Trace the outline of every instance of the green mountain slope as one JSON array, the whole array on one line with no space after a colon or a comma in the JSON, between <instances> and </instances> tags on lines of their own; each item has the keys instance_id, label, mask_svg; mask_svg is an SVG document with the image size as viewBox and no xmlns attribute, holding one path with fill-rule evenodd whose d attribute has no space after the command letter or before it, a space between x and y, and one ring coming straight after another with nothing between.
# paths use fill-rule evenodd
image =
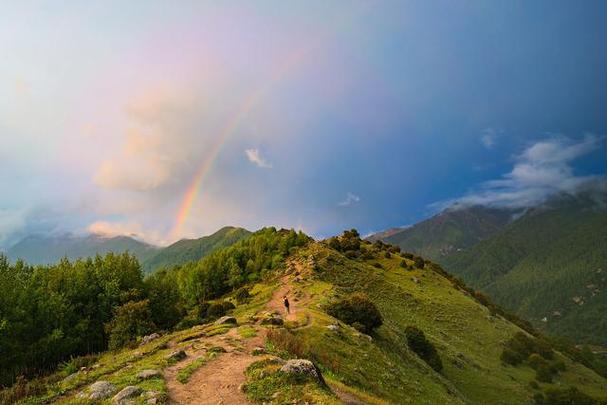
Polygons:
<instances>
[{"instance_id":1,"label":"green mountain slope","mask_svg":"<svg viewBox=\"0 0 607 405\"><path fill-rule=\"evenodd\" d=\"M552 348L551 364L560 364L549 382L539 377L529 360L511 367L500 360L506 343L519 334L534 342L539 341L482 303L459 283L455 283L436 264L412 261L389 246L361 241L351 232L327 242L314 242L301 233L265 228L227 248L217 250L196 263L155 273L144 280L136 277L137 267L128 257L105 259L106 263L74 263L80 273L77 279L85 285L89 274L118 301L116 309L103 314L115 319L97 326L110 325L110 342L123 337L125 348L70 361L54 374L0 391L0 400L16 403L76 403L100 381L112 392L106 400L128 386L138 404L151 397L158 403L203 398L211 403L287 403L334 404L348 403L387 404L527 404L550 390L575 386L579 393L597 398L607 398L607 379ZM33 293L54 295L72 284L52 282L57 278L68 282L75 272L64 264L31 278ZM281 370L287 359L313 360L327 385L310 373L291 374ZM134 338L152 332L164 319L157 310L178 309L162 336L143 345ZM0 271L0 281L21 287L29 272L24 268ZM364 303L352 312L358 323L332 310L355 295ZM423 359L430 346L442 361L442 370ZM425 333L425 344L413 340L408 329L412 325ZM65 338L53 332L53 323L47 327L55 345L65 344ZM8 321L8 332L23 333L20 323ZM129 263L129 275L114 272L122 261ZM65 299L80 300L87 297L78 290ZM82 328L74 312L69 320L61 317L67 329L70 320ZM236 319L212 322L227 311ZM288 315L282 304L286 295L292 304ZM151 370L149 379L137 377L143 370ZM73 306L57 303L57 308L73 311ZM107 299L93 291L90 300ZM47 277L46 289L34 288ZM365 329L368 319L374 319L373 326ZM130 296L115 288L122 285ZM44 345L35 345L36 350L44 350ZM21 312L13 310L16 321Z\"/></svg>"},{"instance_id":2,"label":"green mountain slope","mask_svg":"<svg viewBox=\"0 0 607 405\"><path fill-rule=\"evenodd\" d=\"M412 226L395 232L391 231L387 234L380 234L376 237L367 238L371 240L378 238L385 242L399 246L405 251L412 252L438 262L442 262L448 255L470 247L482 240L494 234L504 227L512 218L514 211L503 209L476 206L468 208L448 209L428 219Z\"/></svg>"},{"instance_id":3,"label":"green mountain slope","mask_svg":"<svg viewBox=\"0 0 607 405\"><path fill-rule=\"evenodd\" d=\"M145 272L150 272L160 268L169 268L178 265L199 260L214 250L229 246L250 235L252 233L242 228L232 227L224 227L211 235L195 239L183 239L167 247L160 250L154 255L143 261L143 267Z\"/></svg>"},{"instance_id":4,"label":"green mountain slope","mask_svg":"<svg viewBox=\"0 0 607 405\"><path fill-rule=\"evenodd\" d=\"M445 262L446 269L461 277L469 284L486 292L499 304L520 314L552 333L567 336L580 341L607 344L607 259L607 209L594 196L587 194L576 197L559 196L528 212L507 226L503 231L467 250L448 257Z\"/></svg>"},{"instance_id":5,"label":"green mountain slope","mask_svg":"<svg viewBox=\"0 0 607 405\"><path fill-rule=\"evenodd\" d=\"M119 253L128 251L141 261L145 260L156 253L156 247L127 236L105 237L97 235L79 236L70 235L52 236L39 236L33 235L25 238L9 249L7 255L11 261L21 259L31 264L47 264L54 263L65 257L71 260L79 258L93 257L98 254L103 255L110 252Z\"/></svg>"}]
</instances>

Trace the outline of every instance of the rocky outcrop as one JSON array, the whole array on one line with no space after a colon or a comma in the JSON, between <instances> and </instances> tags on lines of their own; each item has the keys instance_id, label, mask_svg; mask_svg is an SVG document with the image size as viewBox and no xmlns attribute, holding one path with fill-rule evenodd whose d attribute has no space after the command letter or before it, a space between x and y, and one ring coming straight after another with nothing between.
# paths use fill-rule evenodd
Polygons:
<instances>
[{"instance_id":1,"label":"rocky outcrop","mask_svg":"<svg viewBox=\"0 0 607 405\"><path fill-rule=\"evenodd\" d=\"M237 323L237 321L235 317L229 316L224 316L215 321L215 325L222 325L229 324L236 325Z\"/></svg>"},{"instance_id":2,"label":"rocky outcrop","mask_svg":"<svg viewBox=\"0 0 607 405\"><path fill-rule=\"evenodd\" d=\"M145 380L153 378L161 377L161 374L159 370L148 369L142 371L137 374L137 378L140 380Z\"/></svg>"},{"instance_id":3,"label":"rocky outcrop","mask_svg":"<svg viewBox=\"0 0 607 405\"><path fill-rule=\"evenodd\" d=\"M140 345L144 345L151 342L152 341L157 339L160 338L161 335L157 333L154 333L143 337L141 341Z\"/></svg>"},{"instance_id":4,"label":"rocky outcrop","mask_svg":"<svg viewBox=\"0 0 607 405\"><path fill-rule=\"evenodd\" d=\"M187 355L184 350L179 350L174 352L173 352L166 356L166 360L171 362L175 362L180 361L186 358L188 356Z\"/></svg>"},{"instance_id":5,"label":"rocky outcrop","mask_svg":"<svg viewBox=\"0 0 607 405\"><path fill-rule=\"evenodd\" d=\"M280 371L285 373L290 374L302 375L307 376L315 380L322 385L326 385L321 373L317 366L309 360L303 359L293 359L288 361L281 367Z\"/></svg>"},{"instance_id":6,"label":"rocky outcrop","mask_svg":"<svg viewBox=\"0 0 607 405\"><path fill-rule=\"evenodd\" d=\"M142 391L141 388L134 386L127 386L112 398L112 404L121 405L125 404L128 400L140 395Z\"/></svg>"},{"instance_id":7,"label":"rocky outcrop","mask_svg":"<svg viewBox=\"0 0 607 405\"><path fill-rule=\"evenodd\" d=\"M79 397L93 401L97 401L102 400L108 398L115 392L116 388L115 386L107 381L97 381L91 385L84 391L79 394Z\"/></svg>"}]
</instances>

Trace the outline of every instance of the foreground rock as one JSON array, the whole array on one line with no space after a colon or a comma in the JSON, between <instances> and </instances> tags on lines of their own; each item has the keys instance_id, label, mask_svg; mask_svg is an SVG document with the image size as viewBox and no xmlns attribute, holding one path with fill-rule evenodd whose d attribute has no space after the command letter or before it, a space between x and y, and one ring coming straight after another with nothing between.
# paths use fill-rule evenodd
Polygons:
<instances>
[{"instance_id":1,"label":"foreground rock","mask_svg":"<svg viewBox=\"0 0 607 405\"><path fill-rule=\"evenodd\" d=\"M180 350L173 352L166 357L166 360L171 361L180 361L186 358L188 356L187 355L184 350Z\"/></svg>"},{"instance_id":2,"label":"foreground rock","mask_svg":"<svg viewBox=\"0 0 607 405\"><path fill-rule=\"evenodd\" d=\"M314 379L319 383L323 385L326 385L321 373L314 363L308 360L302 359L293 359L288 361L281 367L280 371L288 374L301 375L310 377Z\"/></svg>"},{"instance_id":3,"label":"foreground rock","mask_svg":"<svg viewBox=\"0 0 607 405\"><path fill-rule=\"evenodd\" d=\"M215 321L215 325L220 325L229 324L236 325L237 323L237 321L235 317L229 316L224 316Z\"/></svg>"},{"instance_id":4,"label":"foreground rock","mask_svg":"<svg viewBox=\"0 0 607 405\"><path fill-rule=\"evenodd\" d=\"M127 386L112 398L112 403L117 405L121 405L125 403L129 399L133 398L140 395L142 391L141 388L134 386Z\"/></svg>"},{"instance_id":5,"label":"foreground rock","mask_svg":"<svg viewBox=\"0 0 607 405\"><path fill-rule=\"evenodd\" d=\"M275 313L268 313L264 314L261 320L261 324L264 325L274 325L279 326L284 324L284 320L283 319L279 314Z\"/></svg>"},{"instance_id":6,"label":"foreground rock","mask_svg":"<svg viewBox=\"0 0 607 405\"><path fill-rule=\"evenodd\" d=\"M153 378L161 377L161 374L159 370L156 370L149 369L141 371L137 374L137 378L141 380L145 380Z\"/></svg>"},{"instance_id":7,"label":"foreground rock","mask_svg":"<svg viewBox=\"0 0 607 405\"><path fill-rule=\"evenodd\" d=\"M97 381L91 385L83 392L79 394L79 397L91 400L96 401L102 400L110 397L116 389L114 385L106 381Z\"/></svg>"}]
</instances>

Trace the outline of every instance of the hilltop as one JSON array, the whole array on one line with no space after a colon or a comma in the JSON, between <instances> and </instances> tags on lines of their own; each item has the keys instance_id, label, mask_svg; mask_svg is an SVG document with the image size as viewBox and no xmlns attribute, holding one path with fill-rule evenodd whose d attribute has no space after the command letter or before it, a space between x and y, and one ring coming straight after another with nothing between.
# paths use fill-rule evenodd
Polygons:
<instances>
[{"instance_id":1,"label":"hilltop","mask_svg":"<svg viewBox=\"0 0 607 405\"><path fill-rule=\"evenodd\" d=\"M199 403L306 403L394 404L409 403L491 403L516 404L548 401L556 395L584 398L588 395L597 398L607 398L607 380L581 363L590 365L575 348L555 346L518 319L507 314L444 272L438 265L389 245L360 241L356 232L346 232L341 237L317 242L300 233L270 229L261 230L227 248L217 250L196 263L154 273L141 287L134 278L126 288L143 288L141 296L119 304L116 314L131 315L112 319L107 330L114 351L68 361L58 373L20 385L19 392L30 392L27 402L69 402L102 387L108 399L127 386L138 403L150 402ZM285 315L281 300L285 294L291 299L291 313ZM0 398L15 398L17 388L0 392ZM165 309L162 313L135 310L147 306ZM310 360L316 365L309 368L305 361L288 362L295 358ZM511 357L528 353L515 362ZM132 330L120 325L140 325Z\"/></svg>"},{"instance_id":2,"label":"hilltop","mask_svg":"<svg viewBox=\"0 0 607 405\"><path fill-rule=\"evenodd\" d=\"M380 240L400 247L406 251L415 253L441 263L451 254L470 248L479 242L497 233L511 221L516 212L510 209L492 208L481 206L474 206L470 207L450 207L432 217L406 228L396 228L375 234L367 238L371 241Z\"/></svg>"}]
</instances>

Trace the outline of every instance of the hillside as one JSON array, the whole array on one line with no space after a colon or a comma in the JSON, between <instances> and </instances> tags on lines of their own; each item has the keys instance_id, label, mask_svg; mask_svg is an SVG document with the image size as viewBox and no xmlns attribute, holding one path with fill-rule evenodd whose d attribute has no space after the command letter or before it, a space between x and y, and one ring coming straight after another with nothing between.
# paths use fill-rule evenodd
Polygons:
<instances>
[{"instance_id":1,"label":"hillside","mask_svg":"<svg viewBox=\"0 0 607 405\"><path fill-rule=\"evenodd\" d=\"M98 254L103 255L110 252L119 253L128 251L142 261L147 259L156 253L156 247L127 236L107 237L96 235L78 236L77 235L56 235L50 236L32 235L23 239L8 250L7 255L10 260L21 259L31 264L49 264L54 263L65 257L71 260L80 258L93 257Z\"/></svg>"},{"instance_id":2,"label":"hillside","mask_svg":"<svg viewBox=\"0 0 607 405\"><path fill-rule=\"evenodd\" d=\"M509 225L501 232L471 248L447 258L445 265L449 271L463 278L467 283L486 292L499 304L518 313L554 334L567 336L579 341L607 344L607 319L604 315L607 309L607 210L604 203L605 195L582 194L576 197L565 195L554 197L546 203L530 211Z\"/></svg>"},{"instance_id":3,"label":"hillside","mask_svg":"<svg viewBox=\"0 0 607 405\"><path fill-rule=\"evenodd\" d=\"M377 239L401 247L404 251L412 252L438 262L442 262L446 257L458 251L467 249L479 242L496 233L508 223L514 214L511 210L476 206L464 208L449 208L434 216L410 227L398 230L391 230L387 233L380 233L367 239L372 241Z\"/></svg>"},{"instance_id":4,"label":"hillside","mask_svg":"<svg viewBox=\"0 0 607 405\"><path fill-rule=\"evenodd\" d=\"M397 404L408 403L431 404L522 404L540 400L552 390L575 386L577 396L607 397L607 380L561 353L550 350L552 363L562 363L548 381L537 381L536 372L527 361L512 367L500 361L505 343L518 334L535 341L519 328L482 304L459 285L445 277L439 267L428 262L421 267L387 247L360 241L350 233L329 243L309 241L304 235L268 229L260 231L228 248L218 250L198 263L172 272L155 273L153 286L168 276L168 286L176 286L188 306L188 323L180 322L181 329L142 344L69 363L60 372L28 384L22 384L18 393L31 392L23 401L30 403L45 401L69 403L101 386L105 389L103 398L110 398L125 387L140 404L153 397L156 403L248 403ZM362 292L366 293L370 302L354 312L369 314L359 324L333 318L331 308L342 308L336 315L343 319L343 303ZM407 326L415 326L425 333L428 343L442 361L442 369L427 363L408 331ZM212 299L211 305L227 307L236 322L223 318L217 323L212 322L217 316L209 318L210 308L203 311L195 304L205 293ZM319 370L305 369L305 361L293 370L292 358L313 360ZM368 305L378 308L381 321L366 329L366 320L374 316ZM231 292L226 283L232 283L238 267L241 277L240 288ZM0 391L0 398L16 400L17 389ZM286 294L291 302L291 314L285 314L281 301ZM151 306L156 298L152 295L148 297ZM222 304L226 299L234 305ZM324 378L316 378L318 370Z\"/></svg>"},{"instance_id":5,"label":"hillside","mask_svg":"<svg viewBox=\"0 0 607 405\"><path fill-rule=\"evenodd\" d=\"M216 249L229 246L251 234L250 232L242 228L230 227L224 227L211 235L195 239L183 239L167 247L160 250L155 254L143 261L143 267L146 272L150 272L160 268L169 268L176 265L197 261L211 252Z\"/></svg>"}]
</instances>

